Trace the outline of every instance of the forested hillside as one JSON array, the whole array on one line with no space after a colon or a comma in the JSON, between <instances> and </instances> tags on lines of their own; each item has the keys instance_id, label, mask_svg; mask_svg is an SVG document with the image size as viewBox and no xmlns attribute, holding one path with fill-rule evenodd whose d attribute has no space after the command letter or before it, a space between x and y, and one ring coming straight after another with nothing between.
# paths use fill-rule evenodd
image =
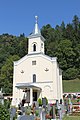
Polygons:
<instances>
[{"instance_id":1,"label":"forested hillside","mask_svg":"<svg viewBox=\"0 0 80 120\"><path fill-rule=\"evenodd\" d=\"M7 93L11 93L12 91L13 75L13 61L15 61L19 59L27 54L27 49L28 41L26 37L23 35L25 34L23 34L18 37L12 35L4 34L2 35L0 35L0 88L3 88L3 91Z\"/></svg>"},{"instance_id":2,"label":"forested hillside","mask_svg":"<svg viewBox=\"0 0 80 120\"><path fill-rule=\"evenodd\" d=\"M66 26L64 22L62 22L60 26L58 25L57 24L55 28L52 28L49 24L45 26L42 27L42 34L45 38L46 39L45 50L46 54L50 56L55 56L59 59L58 60L60 67L63 71L63 79L73 79L79 77L80 73L80 21L78 17L78 16L75 15L73 18L72 23L68 23Z\"/></svg>"},{"instance_id":3,"label":"forested hillside","mask_svg":"<svg viewBox=\"0 0 80 120\"><path fill-rule=\"evenodd\" d=\"M41 32L45 39L46 39L45 44L45 54L49 55L50 56L55 56L58 58L58 62L60 67L63 71L63 79L67 79L68 80L76 78L80 78L80 21L78 17L78 16L75 15L73 18L72 23L68 23L67 25L62 21L61 25L56 25L55 29L54 27L53 29L50 24L46 24L48 25L42 27ZM4 92L7 93L11 93L12 91L13 73L13 61L15 61L19 59L25 55L27 54L28 45L28 41L27 36L26 38L24 34L22 34L19 36L15 36L7 34L4 34L0 35L0 88L2 87Z\"/></svg>"}]
</instances>

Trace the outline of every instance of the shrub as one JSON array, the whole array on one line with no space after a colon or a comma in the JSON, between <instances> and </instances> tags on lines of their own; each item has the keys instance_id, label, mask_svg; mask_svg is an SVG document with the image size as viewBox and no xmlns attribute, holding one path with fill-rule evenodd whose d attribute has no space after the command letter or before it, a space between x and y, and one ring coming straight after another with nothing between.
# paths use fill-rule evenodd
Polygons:
<instances>
[{"instance_id":1,"label":"shrub","mask_svg":"<svg viewBox=\"0 0 80 120\"><path fill-rule=\"evenodd\" d=\"M38 100L39 107L40 106L42 106L42 101L40 97Z\"/></svg>"},{"instance_id":2,"label":"shrub","mask_svg":"<svg viewBox=\"0 0 80 120\"><path fill-rule=\"evenodd\" d=\"M36 116L39 116L39 110L36 110L35 113Z\"/></svg>"},{"instance_id":3,"label":"shrub","mask_svg":"<svg viewBox=\"0 0 80 120\"><path fill-rule=\"evenodd\" d=\"M78 76L78 72L79 73L77 69L73 68L71 68L67 69L64 73L64 75L63 75L65 79L70 79L68 80L73 79L74 79Z\"/></svg>"},{"instance_id":4,"label":"shrub","mask_svg":"<svg viewBox=\"0 0 80 120\"><path fill-rule=\"evenodd\" d=\"M5 108L1 103L0 106L0 120L10 120L10 115L9 110Z\"/></svg>"}]
</instances>

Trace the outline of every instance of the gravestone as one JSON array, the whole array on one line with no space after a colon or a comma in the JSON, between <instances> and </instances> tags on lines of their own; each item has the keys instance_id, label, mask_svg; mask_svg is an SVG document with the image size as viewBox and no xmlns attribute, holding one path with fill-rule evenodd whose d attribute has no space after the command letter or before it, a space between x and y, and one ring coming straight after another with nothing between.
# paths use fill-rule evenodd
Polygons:
<instances>
[{"instance_id":1,"label":"gravestone","mask_svg":"<svg viewBox=\"0 0 80 120\"><path fill-rule=\"evenodd\" d=\"M14 118L16 114L16 108L12 108L10 109L10 113Z\"/></svg>"},{"instance_id":2,"label":"gravestone","mask_svg":"<svg viewBox=\"0 0 80 120\"><path fill-rule=\"evenodd\" d=\"M42 104L45 109L46 106L46 98L42 98Z\"/></svg>"},{"instance_id":3,"label":"gravestone","mask_svg":"<svg viewBox=\"0 0 80 120\"><path fill-rule=\"evenodd\" d=\"M48 113L51 109L51 107L49 103L47 106Z\"/></svg>"},{"instance_id":4,"label":"gravestone","mask_svg":"<svg viewBox=\"0 0 80 120\"><path fill-rule=\"evenodd\" d=\"M45 108L41 107L40 106L39 111L40 120L45 120L45 114L46 116Z\"/></svg>"},{"instance_id":5,"label":"gravestone","mask_svg":"<svg viewBox=\"0 0 80 120\"><path fill-rule=\"evenodd\" d=\"M60 104L62 104L62 99L60 99Z\"/></svg>"},{"instance_id":6,"label":"gravestone","mask_svg":"<svg viewBox=\"0 0 80 120\"><path fill-rule=\"evenodd\" d=\"M4 105L4 97L2 92L2 88L1 87L0 94L0 103Z\"/></svg>"},{"instance_id":7,"label":"gravestone","mask_svg":"<svg viewBox=\"0 0 80 120\"><path fill-rule=\"evenodd\" d=\"M17 116L16 115L16 109L15 108L11 108L10 111L10 120L13 120L13 117Z\"/></svg>"},{"instance_id":8,"label":"gravestone","mask_svg":"<svg viewBox=\"0 0 80 120\"><path fill-rule=\"evenodd\" d=\"M23 106L22 105L21 110L24 114L25 110L25 107Z\"/></svg>"},{"instance_id":9,"label":"gravestone","mask_svg":"<svg viewBox=\"0 0 80 120\"><path fill-rule=\"evenodd\" d=\"M21 115L23 116L19 116L17 120L34 120L35 116L34 118L34 115Z\"/></svg>"},{"instance_id":10,"label":"gravestone","mask_svg":"<svg viewBox=\"0 0 80 120\"><path fill-rule=\"evenodd\" d=\"M57 109L59 105L59 101L57 100L56 100L56 105Z\"/></svg>"},{"instance_id":11,"label":"gravestone","mask_svg":"<svg viewBox=\"0 0 80 120\"><path fill-rule=\"evenodd\" d=\"M55 118L56 115L55 114L55 106L52 106L53 114L53 119L55 120L56 116Z\"/></svg>"},{"instance_id":12,"label":"gravestone","mask_svg":"<svg viewBox=\"0 0 80 120\"><path fill-rule=\"evenodd\" d=\"M60 104L62 113L62 119L65 114L65 109L63 104Z\"/></svg>"}]
</instances>

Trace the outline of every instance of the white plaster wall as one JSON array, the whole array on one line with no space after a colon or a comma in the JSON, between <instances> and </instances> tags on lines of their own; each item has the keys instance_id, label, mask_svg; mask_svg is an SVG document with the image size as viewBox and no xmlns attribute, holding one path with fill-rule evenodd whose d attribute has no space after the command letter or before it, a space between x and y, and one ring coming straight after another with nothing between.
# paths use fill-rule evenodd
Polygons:
<instances>
[{"instance_id":1,"label":"white plaster wall","mask_svg":"<svg viewBox=\"0 0 80 120\"><path fill-rule=\"evenodd\" d=\"M29 39L28 43L29 41L28 45L29 43L28 50L28 54L34 53L33 49L32 45L33 47L33 43L36 43L37 45L36 51L34 52L40 52L44 53L44 43L41 39L41 37L39 37L37 38L32 39L34 38L30 39ZM41 47L41 42L43 45L43 47Z\"/></svg>"},{"instance_id":2,"label":"white plaster wall","mask_svg":"<svg viewBox=\"0 0 80 120\"><path fill-rule=\"evenodd\" d=\"M63 99L63 91L62 80L62 75L60 75L60 92L61 90L60 95L61 99Z\"/></svg>"},{"instance_id":3,"label":"white plaster wall","mask_svg":"<svg viewBox=\"0 0 80 120\"><path fill-rule=\"evenodd\" d=\"M52 62L48 61L50 60L43 59L45 58L34 56L36 57L30 57L28 58L23 62L19 64L14 68L16 68L15 71L15 82L18 83L27 83L25 82L29 83L27 82L33 82L32 77L33 74L36 74L36 82L41 82L52 81L52 77L54 73L53 74L54 71L52 71L52 65L54 69L55 70L55 65L53 66ZM32 61L33 61L36 60L36 65L32 65ZM46 67L49 71L46 72L45 69L46 71ZM22 69L24 72L25 73L21 73ZM55 78L57 76L54 76L54 80Z\"/></svg>"},{"instance_id":4,"label":"white plaster wall","mask_svg":"<svg viewBox=\"0 0 80 120\"><path fill-rule=\"evenodd\" d=\"M53 77L52 75L53 83L53 97L55 100L58 99L58 82L57 75L58 77L57 72L57 61L55 62L53 62L53 71L52 69L53 73Z\"/></svg>"},{"instance_id":5,"label":"white plaster wall","mask_svg":"<svg viewBox=\"0 0 80 120\"><path fill-rule=\"evenodd\" d=\"M31 83L33 82L32 76L34 75L32 74L36 74L36 83L33 83L34 84L41 88L42 90L42 94L41 92L40 96L45 97L47 97L49 101L49 102L53 102L57 99L60 99L60 97L62 93L58 93L61 91L61 87L60 89L61 83L62 85L61 81L59 84L59 80L60 78L61 80L61 76L59 79L59 73L58 74L59 70L57 65L57 61L53 61L53 62L48 59L44 58L46 57L35 55L30 55L32 56L27 56L25 60L23 61L16 62L19 64L15 64L14 68L14 72L13 87L13 98L15 99L17 98L19 102L19 99L22 99L24 94L22 90L18 89L15 87L17 83ZM36 60L36 65L32 65L32 61L33 61ZM47 67L48 71L47 72L45 71ZM21 73L22 69L24 72L25 73ZM60 86L59 85L60 84Z\"/></svg>"}]
</instances>

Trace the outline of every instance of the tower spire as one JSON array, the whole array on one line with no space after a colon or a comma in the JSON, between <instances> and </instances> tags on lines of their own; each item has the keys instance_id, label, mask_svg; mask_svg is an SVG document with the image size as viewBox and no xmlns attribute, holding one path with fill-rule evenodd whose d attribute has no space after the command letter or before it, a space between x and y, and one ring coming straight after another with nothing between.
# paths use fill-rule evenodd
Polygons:
<instances>
[{"instance_id":1,"label":"tower spire","mask_svg":"<svg viewBox=\"0 0 80 120\"><path fill-rule=\"evenodd\" d=\"M35 16L35 23L34 34L39 34L40 32L38 25L38 16Z\"/></svg>"}]
</instances>

